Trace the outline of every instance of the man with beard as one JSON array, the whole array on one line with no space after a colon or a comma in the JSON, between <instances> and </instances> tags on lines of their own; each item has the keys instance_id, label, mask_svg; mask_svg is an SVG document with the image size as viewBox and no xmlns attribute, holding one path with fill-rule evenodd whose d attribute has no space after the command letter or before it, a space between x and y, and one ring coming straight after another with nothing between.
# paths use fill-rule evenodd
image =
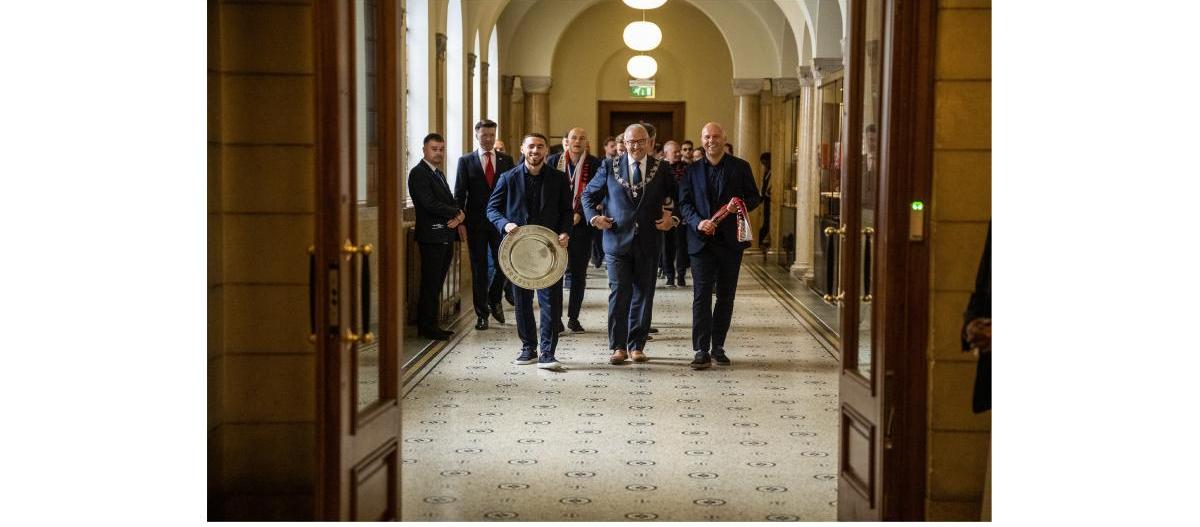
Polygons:
<instances>
[{"instance_id":1,"label":"man with beard","mask_svg":"<svg viewBox=\"0 0 1200 527\"><path fill-rule=\"evenodd\" d=\"M417 307L419 336L435 340L448 340L452 332L439 328L438 311L438 295L442 288L450 265L454 241L458 238L456 230L466 217L457 204L443 173L438 167L444 159L445 141L440 134L430 133L423 140L423 159L411 169L408 178L408 185L415 211L415 233L420 255L422 276Z\"/></svg>"},{"instance_id":2,"label":"man with beard","mask_svg":"<svg viewBox=\"0 0 1200 527\"><path fill-rule=\"evenodd\" d=\"M523 138L521 148L523 162L518 166L502 174L488 202L488 217L492 224L506 236L515 234L522 225L540 225L558 233L558 243L567 249L572 216L571 195L565 175L544 163L547 147L547 137L538 133L529 133ZM532 291L514 285L515 306L518 335L522 343L521 353L514 362L517 366L537 363L540 369L561 370L562 366L555 358L558 335L556 329L561 311L562 295L562 279L549 287L537 290L540 313L538 324L534 323L532 308Z\"/></svg>"}]
</instances>

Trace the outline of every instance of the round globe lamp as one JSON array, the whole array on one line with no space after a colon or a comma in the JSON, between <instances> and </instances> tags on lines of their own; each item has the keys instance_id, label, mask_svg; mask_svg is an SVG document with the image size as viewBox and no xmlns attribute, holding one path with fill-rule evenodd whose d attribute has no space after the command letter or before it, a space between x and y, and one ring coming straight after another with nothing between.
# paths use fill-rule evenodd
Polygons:
<instances>
[{"instance_id":1,"label":"round globe lamp","mask_svg":"<svg viewBox=\"0 0 1200 527\"><path fill-rule=\"evenodd\" d=\"M653 77L657 72L657 62L651 57L647 55L637 55L630 58L627 64L627 72L636 79L648 79Z\"/></svg>"},{"instance_id":2,"label":"round globe lamp","mask_svg":"<svg viewBox=\"0 0 1200 527\"><path fill-rule=\"evenodd\" d=\"M637 51L647 51L652 50L659 46L662 40L662 33L659 27L652 22L642 21L636 21L627 25L623 33L623 39L625 44L630 48Z\"/></svg>"},{"instance_id":3,"label":"round globe lamp","mask_svg":"<svg viewBox=\"0 0 1200 527\"><path fill-rule=\"evenodd\" d=\"M628 6L636 9L647 10L657 8L665 4L667 0L622 0Z\"/></svg>"}]
</instances>

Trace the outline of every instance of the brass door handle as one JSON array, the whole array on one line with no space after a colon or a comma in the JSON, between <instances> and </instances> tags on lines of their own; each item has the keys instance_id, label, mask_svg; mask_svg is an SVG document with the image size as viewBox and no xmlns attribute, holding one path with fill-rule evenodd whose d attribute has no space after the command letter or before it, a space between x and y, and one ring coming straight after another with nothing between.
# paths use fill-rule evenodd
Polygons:
<instances>
[{"instance_id":1,"label":"brass door handle","mask_svg":"<svg viewBox=\"0 0 1200 527\"><path fill-rule=\"evenodd\" d=\"M840 304L843 302L845 295L845 291L840 291L836 297L830 294L826 294L822 297L826 302L831 304L835 303Z\"/></svg>"},{"instance_id":2,"label":"brass door handle","mask_svg":"<svg viewBox=\"0 0 1200 527\"><path fill-rule=\"evenodd\" d=\"M350 255L361 253L367 255L371 254L373 250L372 244L365 244L361 246L357 246L347 239L342 246L342 253Z\"/></svg>"},{"instance_id":3,"label":"brass door handle","mask_svg":"<svg viewBox=\"0 0 1200 527\"><path fill-rule=\"evenodd\" d=\"M375 337L373 333L367 332L361 335L346 328L343 338L344 341L350 343L355 343L370 344L375 342Z\"/></svg>"},{"instance_id":4,"label":"brass door handle","mask_svg":"<svg viewBox=\"0 0 1200 527\"><path fill-rule=\"evenodd\" d=\"M860 297L860 301L864 303L869 303L873 300L872 289L873 257L873 245L872 241L876 230L871 227L865 227L861 230L864 236L863 273L863 288L864 294Z\"/></svg>"},{"instance_id":5,"label":"brass door handle","mask_svg":"<svg viewBox=\"0 0 1200 527\"><path fill-rule=\"evenodd\" d=\"M829 237L833 236L835 233L841 237L845 238L846 229L845 225L840 226L842 227L836 228L831 226L824 228L824 234Z\"/></svg>"}]
</instances>

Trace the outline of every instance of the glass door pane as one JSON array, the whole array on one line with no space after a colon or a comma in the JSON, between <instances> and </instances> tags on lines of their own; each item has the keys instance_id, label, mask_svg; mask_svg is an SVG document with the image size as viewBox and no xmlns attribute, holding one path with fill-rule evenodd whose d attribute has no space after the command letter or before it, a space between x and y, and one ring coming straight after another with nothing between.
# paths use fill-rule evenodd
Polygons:
<instances>
[{"instance_id":1,"label":"glass door pane","mask_svg":"<svg viewBox=\"0 0 1200 527\"><path fill-rule=\"evenodd\" d=\"M379 72L378 47L381 19L377 0L355 0L355 155L355 166L352 183L355 190L355 237L360 251L354 260L357 264L358 304L356 308L360 335L371 335L358 341L356 351L357 407L360 411L380 399L382 385L380 359L380 292L381 274L379 269L380 235L385 211L381 210L379 169L380 165ZM363 249L369 245L373 250L368 252Z\"/></svg>"},{"instance_id":2,"label":"glass door pane","mask_svg":"<svg viewBox=\"0 0 1200 527\"><path fill-rule=\"evenodd\" d=\"M858 299L858 331L855 370L867 379L871 379L872 373L874 301L873 292L876 285L874 278L876 250L876 239L879 178L879 125L881 118L883 0L866 0L864 12L864 65L862 71L861 99L854 102L861 105L862 127L857 132L861 138L861 157L857 167L859 202L856 212L859 220L857 232L852 239L859 245Z\"/></svg>"},{"instance_id":3,"label":"glass door pane","mask_svg":"<svg viewBox=\"0 0 1200 527\"><path fill-rule=\"evenodd\" d=\"M842 151L845 114L843 79L839 77L820 86L817 131L818 137L817 158L819 185L819 202L814 237L814 264L816 292L829 304L831 313L825 313L821 318L829 323L830 327L840 334L842 314L842 303L838 298L841 291L841 256L844 237L841 232L843 223L842 212Z\"/></svg>"}]
</instances>

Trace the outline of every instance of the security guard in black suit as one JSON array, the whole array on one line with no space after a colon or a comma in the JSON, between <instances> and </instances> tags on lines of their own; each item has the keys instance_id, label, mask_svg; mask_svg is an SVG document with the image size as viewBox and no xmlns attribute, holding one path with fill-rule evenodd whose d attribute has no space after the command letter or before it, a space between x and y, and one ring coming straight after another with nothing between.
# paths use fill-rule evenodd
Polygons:
<instances>
[{"instance_id":1,"label":"security guard in black suit","mask_svg":"<svg viewBox=\"0 0 1200 527\"><path fill-rule=\"evenodd\" d=\"M447 340L452 332L441 329L438 320L438 297L444 283L452 256L453 243L457 238L457 228L465 219L465 214L459 209L443 173L437 167L445 158L445 139L437 133L430 133L423 140L423 160L410 170L408 184L416 215L416 234L421 260L421 281L418 305L418 332L422 337L438 340Z\"/></svg>"}]
</instances>

